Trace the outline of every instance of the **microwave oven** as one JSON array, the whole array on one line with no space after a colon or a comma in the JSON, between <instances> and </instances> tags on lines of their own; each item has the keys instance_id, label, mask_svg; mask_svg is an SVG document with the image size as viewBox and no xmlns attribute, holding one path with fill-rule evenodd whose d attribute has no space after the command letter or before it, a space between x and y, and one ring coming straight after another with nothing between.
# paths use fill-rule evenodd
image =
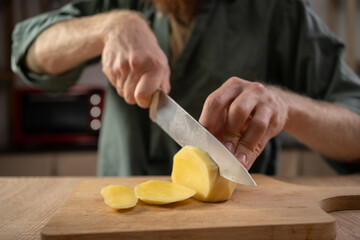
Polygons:
<instances>
[{"instance_id":1,"label":"microwave oven","mask_svg":"<svg viewBox=\"0 0 360 240\"><path fill-rule=\"evenodd\" d=\"M104 103L104 90L100 88L94 88L75 86L64 93L54 94L49 94L33 88L24 88L16 89L14 95L14 110L13 139L16 147L41 146L97 146L97 142L100 128Z\"/></svg>"}]
</instances>

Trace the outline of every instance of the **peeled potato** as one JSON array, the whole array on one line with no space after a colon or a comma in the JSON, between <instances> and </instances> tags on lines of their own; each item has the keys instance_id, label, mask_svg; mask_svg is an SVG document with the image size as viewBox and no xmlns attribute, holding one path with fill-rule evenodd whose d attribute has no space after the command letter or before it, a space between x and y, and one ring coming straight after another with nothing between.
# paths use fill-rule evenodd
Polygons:
<instances>
[{"instance_id":1,"label":"peeled potato","mask_svg":"<svg viewBox=\"0 0 360 240\"><path fill-rule=\"evenodd\" d=\"M196 192L193 198L207 202L214 202L225 201L230 198L237 184L224 178L219 175L219 169L217 165L206 152L198 148L191 146L186 146L174 155L173 168L171 176L173 182L195 190Z\"/></svg>"},{"instance_id":2,"label":"peeled potato","mask_svg":"<svg viewBox=\"0 0 360 240\"><path fill-rule=\"evenodd\" d=\"M195 194L195 190L170 182L157 180L151 180L138 185L135 188L135 192L138 198L147 203L152 204L161 205L184 200L191 197Z\"/></svg>"},{"instance_id":3,"label":"peeled potato","mask_svg":"<svg viewBox=\"0 0 360 240\"><path fill-rule=\"evenodd\" d=\"M137 196L135 194L133 189L125 186L117 185L109 185L107 186L102 188L101 193L103 197L106 204L115 209L125 209L133 207L137 204L138 200Z\"/></svg>"}]
</instances>

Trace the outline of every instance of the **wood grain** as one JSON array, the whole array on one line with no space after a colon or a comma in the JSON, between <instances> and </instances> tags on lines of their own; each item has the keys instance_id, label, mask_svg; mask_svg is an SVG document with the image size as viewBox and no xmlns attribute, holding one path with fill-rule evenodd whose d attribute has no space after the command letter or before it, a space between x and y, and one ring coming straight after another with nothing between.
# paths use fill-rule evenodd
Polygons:
<instances>
[{"instance_id":1,"label":"wood grain","mask_svg":"<svg viewBox=\"0 0 360 240\"><path fill-rule=\"evenodd\" d=\"M102 187L111 184L119 184L131 187L150 179L170 179L166 178L137 177L133 178L112 178L91 180L80 183L63 205L54 215L44 228L42 232L43 239L119 239L143 239L176 238L197 239L201 238L214 239L235 238L240 236L244 239L334 239L336 234L335 219L323 211L320 206L328 212L341 210L360 209L360 186L328 187L314 187L297 185L281 182L262 175L252 175L259 187L238 186L232 197L227 202L219 203L205 203L192 199L177 203L161 206L152 206L141 202L133 209L122 211L116 211L105 205L99 192Z\"/></svg>"},{"instance_id":2,"label":"wood grain","mask_svg":"<svg viewBox=\"0 0 360 240\"><path fill-rule=\"evenodd\" d=\"M40 230L50 218L52 214L53 214L79 181L85 178L65 178L67 179L51 178L30 177L22 178L20 177L16 178L6 177L8 178L0 178L0 239L40 239Z\"/></svg>"},{"instance_id":3,"label":"wood grain","mask_svg":"<svg viewBox=\"0 0 360 240\"><path fill-rule=\"evenodd\" d=\"M360 239L360 210L354 210L350 211L341 211L328 213L336 219L336 239L339 240L341 239L356 240ZM327 177L307 177L285 178L278 178L286 182L312 186L332 186L336 187L349 186L360 186L360 174L356 174L352 175L343 176Z\"/></svg>"},{"instance_id":4,"label":"wood grain","mask_svg":"<svg viewBox=\"0 0 360 240\"><path fill-rule=\"evenodd\" d=\"M0 239L35 240L41 239L40 232L55 211L59 208L61 204L78 183L84 180L96 179L95 177L89 178L65 177L0 177ZM360 239L359 235L360 210L354 210L350 211L344 211L329 213L336 218L337 233L336 240L356 240ZM278 178L281 180L293 183L306 185L329 186L360 186L360 174L355 175L334 177L318 177Z\"/></svg>"}]
</instances>

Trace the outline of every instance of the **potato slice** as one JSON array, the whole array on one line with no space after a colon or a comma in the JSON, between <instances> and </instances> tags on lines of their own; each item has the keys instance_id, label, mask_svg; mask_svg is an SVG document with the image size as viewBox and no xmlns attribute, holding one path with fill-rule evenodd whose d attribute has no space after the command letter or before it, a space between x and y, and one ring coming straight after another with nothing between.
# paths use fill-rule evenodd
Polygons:
<instances>
[{"instance_id":1,"label":"potato slice","mask_svg":"<svg viewBox=\"0 0 360 240\"><path fill-rule=\"evenodd\" d=\"M173 182L195 190L196 192L194 198L206 202L214 202L225 201L230 198L237 184L224 178L219 175L219 169L217 165L206 152L198 148L191 146L186 146L174 155L173 168L171 176Z\"/></svg>"},{"instance_id":2,"label":"potato slice","mask_svg":"<svg viewBox=\"0 0 360 240\"><path fill-rule=\"evenodd\" d=\"M181 185L166 181L155 180L151 180L140 184L135 187L135 192L138 198L147 203L152 204L161 205L184 200L191 197L196 193L195 190L185 187Z\"/></svg>"},{"instance_id":3,"label":"potato slice","mask_svg":"<svg viewBox=\"0 0 360 240\"><path fill-rule=\"evenodd\" d=\"M137 196L135 194L133 189L125 186L117 185L109 185L101 189L101 193L104 199L105 203L114 209L125 209L133 207L137 204L138 200Z\"/></svg>"}]
</instances>

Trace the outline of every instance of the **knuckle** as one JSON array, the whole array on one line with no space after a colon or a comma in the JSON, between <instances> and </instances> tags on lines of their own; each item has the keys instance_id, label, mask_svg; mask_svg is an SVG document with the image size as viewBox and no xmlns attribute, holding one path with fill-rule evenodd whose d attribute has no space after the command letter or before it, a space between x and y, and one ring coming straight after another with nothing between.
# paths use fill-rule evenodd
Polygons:
<instances>
[{"instance_id":1,"label":"knuckle","mask_svg":"<svg viewBox=\"0 0 360 240\"><path fill-rule=\"evenodd\" d=\"M270 124L266 121L259 119L252 119L252 123L259 131L264 132L265 132L269 125Z\"/></svg>"},{"instance_id":2,"label":"knuckle","mask_svg":"<svg viewBox=\"0 0 360 240\"><path fill-rule=\"evenodd\" d=\"M149 66L153 66L154 65L154 61L152 57L147 55L134 55L129 61L130 68L134 70L140 70L144 69Z\"/></svg>"},{"instance_id":3,"label":"knuckle","mask_svg":"<svg viewBox=\"0 0 360 240\"><path fill-rule=\"evenodd\" d=\"M152 56L148 55L144 55L140 56L139 55L132 57L129 61L129 65L132 70L137 71L145 71L151 69L162 69L166 72L171 70L168 67L167 62L163 61L162 60Z\"/></svg>"},{"instance_id":4,"label":"knuckle","mask_svg":"<svg viewBox=\"0 0 360 240\"><path fill-rule=\"evenodd\" d=\"M125 72L128 70L128 66L129 66L128 60L124 59L125 60L121 60L119 63L118 67L120 71Z\"/></svg>"},{"instance_id":5,"label":"knuckle","mask_svg":"<svg viewBox=\"0 0 360 240\"><path fill-rule=\"evenodd\" d=\"M224 138L228 140L229 141L234 142L238 142L241 137L241 133L240 133L236 130L231 129L229 128L225 128L223 132Z\"/></svg>"},{"instance_id":6,"label":"knuckle","mask_svg":"<svg viewBox=\"0 0 360 240\"><path fill-rule=\"evenodd\" d=\"M266 143L264 143L261 141L260 141L255 145L254 150L254 152L257 158L259 156L265 147Z\"/></svg>"},{"instance_id":7,"label":"knuckle","mask_svg":"<svg viewBox=\"0 0 360 240\"><path fill-rule=\"evenodd\" d=\"M240 81L238 80L242 80L241 79L235 76L231 77L230 77L227 82L227 83L232 84L238 83Z\"/></svg>"},{"instance_id":8,"label":"knuckle","mask_svg":"<svg viewBox=\"0 0 360 240\"><path fill-rule=\"evenodd\" d=\"M116 89L118 94L123 97L124 95L124 91L122 86L120 82L118 81L114 81L113 85Z\"/></svg>"},{"instance_id":9,"label":"knuckle","mask_svg":"<svg viewBox=\"0 0 360 240\"><path fill-rule=\"evenodd\" d=\"M216 94L212 93L214 94L210 94L206 101L206 104L208 108L213 109L219 109L223 106L225 101L224 97L220 94Z\"/></svg>"},{"instance_id":10,"label":"knuckle","mask_svg":"<svg viewBox=\"0 0 360 240\"><path fill-rule=\"evenodd\" d=\"M258 92L260 93L264 93L266 91L266 87L261 83L257 82L253 82L252 85L253 89Z\"/></svg>"},{"instance_id":11,"label":"knuckle","mask_svg":"<svg viewBox=\"0 0 360 240\"><path fill-rule=\"evenodd\" d=\"M143 90L139 90L135 92L134 97L135 101L141 105L141 106L145 106L146 107L150 101L148 100L152 97L151 96L148 91Z\"/></svg>"},{"instance_id":12,"label":"knuckle","mask_svg":"<svg viewBox=\"0 0 360 240\"><path fill-rule=\"evenodd\" d=\"M272 127L275 128L279 127L281 125L281 121L279 116L275 116L277 117L272 118L271 123Z\"/></svg>"},{"instance_id":13,"label":"knuckle","mask_svg":"<svg viewBox=\"0 0 360 240\"><path fill-rule=\"evenodd\" d=\"M280 122L278 118L275 118L271 120L271 124L269 124L269 130L271 133L275 131L275 129L278 129L280 125Z\"/></svg>"},{"instance_id":14,"label":"knuckle","mask_svg":"<svg viewBox=\"0 0 360 240\"><path fill-rule=\"evenodd\" d=\"M248 151L251 152L253 151L253 144L250 143L242 138L241 138L238 143L238 145L240 145Z\"/></svg>"},{"instance_id":15,"label":"knuckle","mask_svg":"<svg viewBox=\"0 0 360 240\"><path fill-rule=\"evenodd\" d=\"M250 155L254 155L254 159L258 157L260 155L264 148L266 144L266 142L261 141L254 143L249 142L242 139L240 139L239 144L243 146L244 147L248 150L248 154Z\"/></svg>"},{"instance_id":16,"label":"knuckle","mask_svg":"<svg viewBox=\"0 0 360 240\"><path fill-rule=\"evenodd\" d=\"M275 106L277 106L277 103L274 97L273 96L269 96L267 99L267 103L270 105Z\"/></svg>"},{"instance_id":17,"label":"knuckle","mask_svg":"<svg viewBox=\"0 0 360 240\"><path fill-rule=\"evenodd\" d=\"M147 62L148 61L150 65L151 66L157 69L165 69L166 67L166 66L165 62L164 62L157 58L149 57L148 58Z\"/></svg>"},{"instance_id":18,"label":"knuckle","mask_svg":"<svg viewBox=\"0 0 360 240\"><path fill-rule=\"evenodd\" d=\"M118 88L116 88L116 92L117 90L118 95L123 97L123 93L122 89Z\"/></svg>"},{"instance_id":19,"label":"knuckle","mask_svg":"<svg viewBox=\"0 0 360 240\"><path fill-rule=\"evenodd\" d=\"M270 137L274 137L275 136L281 132L282 129L283 131L284 125L285 124L279 117L275 117L277 118L272 119L271 123L268 128L268 134Z\"/></svg>"},{"instance_id":20,"label":"knuckle","mask_svg":"<svg viewBox=\"0 0 360 240\"><path fill-rule=\"evenodd\" d=\"M126 102L130 102L128 101L130 100L134 97L133 96L129 91L123 90L123 92L124 98Z\"/></svg>"},{"instance_id":21,"label":"knuckle","mask_svg":"<svg viewBox=\"0 0 360 240\"><path fill-rule=\"evenodd\" d=\"M136 70L141 69L142 65L143 65L142 58L141 58L137 56L133 56L130 60L129 64L131 69Z\"/></svg>"},{"instance_id":22,"label":"knuckle","mask_svg":"<svg viewBox=\"0 0 360 240\"><path fill-rule=\"evenodd\" d=\"M127 103L131 105L134 105L136 102L134 98L133 97L126 94L125 94L124 98L126 102Z\"/></svg>"},{"instance_id":23,"label":"knuckle","mask_svg":"<svg viewBox=\"0 0 360 240\"><path fill-rule=\"evenodd\" d=\"M136 90L135 97L138 99L144 99L148 97L148 93L144 90L138 90L137 92Z\"/></svg>"},{"instance_id":24,"label":"knuckle","mask_svg":"<svg viewBox=\"0 0 360 240\"><path fill-rule=\"evenodd\" d=\"M232 115L236 118L243 119L247 118L247 117L249 110L245 105L236 104L232 104L230 110L230 114Z\"/></svg>"}]
</instances>

